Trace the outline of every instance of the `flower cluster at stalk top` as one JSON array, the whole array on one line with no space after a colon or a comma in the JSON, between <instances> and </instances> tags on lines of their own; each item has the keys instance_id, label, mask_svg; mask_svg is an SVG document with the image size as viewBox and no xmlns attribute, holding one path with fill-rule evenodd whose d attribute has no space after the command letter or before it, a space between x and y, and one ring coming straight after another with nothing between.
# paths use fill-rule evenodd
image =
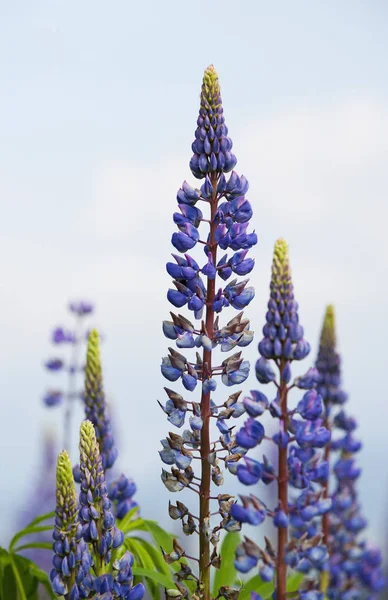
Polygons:
<instances>
[{"instance_id":1,"label":"flower cluster at stalk top","mask_svg":"<svg viewBox=\"0 0 388 600\"><path fill-rule=\"evenodd\" d=\"M108 414L106 401L103 386L102 371L99 342L99 335L97 329L92 329L88 338L86 363L85 372L85 385L83 397L84 401L86 418L92 422L95 428L104 469L111 468L117 458L118 452L114 442L111 422Z\"/></svg>"},{"instance_id":2,"label":"flower cluster at stalk top","mask_svg":"<svg viewBox=\"0 0 388 600\"><path fill-rule=\"evenodd\" d=\"M317 388L324 401L327 424L334 434L329 449L336 457L333 464L334 486L332 491L328 490L332 503L332 508L328 516L329 579L327 593L329 600L340 600L350 598L365 599L377 594L385 587L386 583L381 566L382 560L380 551L369 547L362 534L367 525L358 499L357 484L361 471L356 462L356 456L363 444L353 436L357 426L356 420L348 415L343 407L347 397L341 386L341 377L340 358L336 346L335 317L334 308L330 304L326 311L321 334L318 354L316 362L317 376Z\"/></svg>"},{"instance_id":3,"label":"flower cluster at stalk top","mask_svg":"<svg viewBox=\"0 0 388 600\"><path fill-rule=\"evenodd\" d=\"M132 573L133 557L128 551L119 554L120 558L112 560L112 550L121 548L125 536L116 526L111 504L108 496L101 456L93 425L88 419L81 424L80 435L80 456L81 488L78 501L76 493L70 460L66 451L60 453L57 464L56 511L55 527L53 534L53 568L50 575L54 592L60 596L65 596L66 600L77 600L81 598L92 598L102 600L142 600L145 591L142 582L134 586Z\"/></svg>"},{"instance_id":4,"label":"flower cluster at stalk top","mask_svg":"<svg viewBox=\"0 0 388 600\"><path fill-rule=\"evenodd\" d=\"M263 384L275 384L276 394L273 400L261 391L255 390L242 400L249 417L236 435L236 441L246 452L260 445L265 437L264 427L260 421L261 415L267 410L279 423L278 431L272 436L272 442L278 447L279 461L278 470L264 455L262 461L245 456L237 464L236 473L239 481L248 486L262 483L269 486L276 480L279 492L277 505L269 507L254 494L241 496L241 502L232 505L231 516L239 522L260 525L267 517L271 517L278 531L291 528L296 535L283 546L274 548L267 539L265 548L261 548L247 537L237 549L235 565L239 571L246 572L258 565L260 577L266 581L273 579L279 562L284 560L287 565L304 573L323 568L327 560L327 551L313 522L316 517L324 514L331 508L331 501L321 497L321 485L328 478L328 464L321 459L320 451L330 440L330 432L323 426L323 403L321 397L314 388L316 373L312 368L304 375L293 380L291 368L292 362L304 359L310 351L310 345L304 338L303 327L299 324L298 305L294 296L287 244L282 238L275 243L270 288L270 296L262 340L259 344L260 357L256 364L256 373L258 381ZM288 406L288 391L295 386L305 392L294 409ZM315 583L310 587L301 587L300 594L309 593L311 598L320 598ZM308 531L307 536L297 533L299 526Z\"/></svg>"},{"instance_id":5,"label":"flower cluster at stalk top","mask_svg":"<svg viewBox=\"0 0 388 600\"><path fill-rule=\"evenodd\" d=\"M83 397L86 418L93 424L104 471L110 471L114 465L118 455L118 451L114 439L112 426L104 391L98 331L93 328L89 333L87 347L85 373L85 383ZM133 499L136 489L136 484L122 473L117 479L111 479L108 488L108 495L113 504L113 511L116 517L121 519L131 510L138 505ZM74 479L80 484L82 475L79 465L74 468Z\"/></svg>"},{"instance_id":6,"label":"flower cluster at stalk top","mask_svg":"<svg viewBox=\"0 0 388 600\"><path fill-rule=\"evenodd\" d=\"M231 171L237 163L237 158L231 153L232 145L232 141L228 136L228 129L225 124L218 76L215 69L212 64L205 70L201 93L199 116L197 122L197 128L195 134L195 139L192 145L193 156L190 162L190 167L193 175L199 179L204 178L207 174L215 172L222 173L226 173Z\"/></svg>"},{"instance_id":7,"label":"flower cluster at stalk top","mask_svg":"<svg viewBox=\"0 0 388 600\"><path fill-rule=\"evenodd\" d=\"M53 534L53 548L54 552L53 563L53 568L50 575L54 592L60 596L64 595L71 600L79 598L88 598L92 587L92 577L90 573L92 562L91 555L82 534L82 526L78 519L77 498L70 459L66 451L59 453L57 465L56 500L56 509L55 526Z\"/></svg>"}]
</instances>

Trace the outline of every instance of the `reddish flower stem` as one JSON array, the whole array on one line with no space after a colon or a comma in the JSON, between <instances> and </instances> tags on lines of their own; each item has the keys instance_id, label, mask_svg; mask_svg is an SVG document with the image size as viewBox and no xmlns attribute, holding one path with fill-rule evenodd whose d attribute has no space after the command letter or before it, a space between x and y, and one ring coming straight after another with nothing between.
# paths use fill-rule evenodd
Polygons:
<instances>
[{"instance_id":1,"label":"reddish flower stem","mask_svg":"<svg viewBox=\"0 0 388 600\"><path fill-rule=\"evenodd\" d=\"M211 415L210 404L210 392L205 394L202 389L201 404L201 415L203 423L201 431L201 470L199 538L200 543L199 556L199 578L203 586L202 595L203 600L210 600L210 546L206 530L204 526L210 515L210 502L211 466L208 460L210 452L210 419ZM213 258L213 263L216 264L217 246L214 239L216 224L214 219L218 204L217 191L217 175L213 173L210 179L214 190L210 203L210 235L208 245ZM216 280L207 278L206 314L205 321L206 329L210 340L214 334L214 316L213 303L215 296L215 288ZM203 349L203 358L204 373L211 377L212 371L212 351Z\"/></svg>"},{"instance_id":2,"label":"reddish flower stem","mask_svg":"<svg viewBox=\"0 0 388 600\"><path fill-rule=\"evenodd\" d=\"M287 566L285 560L285 549L288 539L288 527L280 527L278 530L278 545L277 572L277 600L286 600L287 573ZM288 515L288 470L287 461L288 449L287 446L284 448L279 447L278 462L278 497L279 505L284 512ZM287 408L287 402L288 390L287 385L282 378L281 374L285 365L285 361L281 360L279 365L280 377L280 382L279 389L281 410L282 414L280 418L282 427L285 432L287 431L287 423L288 419Z\"/></svg>"}]
</instances>

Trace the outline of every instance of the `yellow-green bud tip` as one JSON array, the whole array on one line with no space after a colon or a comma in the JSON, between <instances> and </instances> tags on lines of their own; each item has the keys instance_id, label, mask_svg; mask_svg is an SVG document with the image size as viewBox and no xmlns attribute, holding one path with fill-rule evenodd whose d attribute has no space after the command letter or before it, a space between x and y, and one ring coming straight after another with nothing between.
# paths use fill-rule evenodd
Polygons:
<instances>
[{"instance_id":1,"label":"yellow-green bud tip","mask_svg":"<svg viewBox=\"0 0 388 600\"><path fill-rule=\"evenodd\" d=\"M85 444L89 449L97 445L95 430L92 422L88 420L84 420L81 424L80 429L80 445Z\"/></svg>"},{"instance_id":2,"label":"yellow-green bud tip","mask_svg":"<svg viewBox=\"0 0 388 600\"><path fill-rule=\"evenodd\" d=\"M87 347L86 368L86 376L87 380L92 374L95 378L97 375L101 375L101 362L99 340L99 335L97 329L92 329L89 334Z\"/></svg>"},{"instance_id":3,"label":"yellow-green bud tip","mask_svg":"<svg viewBox=\"0 0 388 600\"><path fill-rule=\"evenodd\" d=\"M276 241L274 248L273 260L272 267L272 285L277 286L284 284L290 284L291 280L289 262L288 245L284 239L280 238Z\"/></svg>"},{"instance_id":4,"label":"yellow-green bud tip","mask_svg":"<svg viewBox=\"0 0 388 600\"><path fill-rule=\"evenodd\" d=\"M67 451L64 450L59 453L57 460L56 477L56 491L57 503L62 507L65 501L69 505L69 501L76 503L76 493L74 480L71 461Z\"/></svg>"},{"instance_id":5,"label":"yellow-green bud tip","mask_svg":"<svg viewBox=\"0 0 388 600\"><path fill-rule=\"evenodd\" d=\"M322 346L329 347L335 347L336 343L335 322L335 313L333 305L328 305L325 314L321 333L321 337L320 342Z\"/></svg>"},{"instance_id":6,"label":"yellow-green bud tip","mask_svg":"<svg viewBox=\"0 0 388 600\"><path fill-rule=\"evenodd\" d=\"M202 91L201 96L204 103L210 107L213 111L217 110L221 103L220 91L220 87L217 72L212 64L205 69L203 78Z\"/></svg>"},{"instance_id":7,"label":"yellow-green bud tip","mask_svg":"<svg viewBox=\"0 0 388 600\"><path fill-rule=\"evenodd\" d=\"M286 259L288 263L288 245L286 241L282 238L279 238L275 243L274 252L275 256L276 256L283 264Z\"/></svg>"}]
</instances>

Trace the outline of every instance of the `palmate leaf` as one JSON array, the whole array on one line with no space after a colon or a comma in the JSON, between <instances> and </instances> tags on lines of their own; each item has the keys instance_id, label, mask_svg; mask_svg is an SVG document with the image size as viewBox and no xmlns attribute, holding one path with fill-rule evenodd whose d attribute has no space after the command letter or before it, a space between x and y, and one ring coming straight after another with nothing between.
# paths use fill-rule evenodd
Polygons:
<instances>
[{"instance_id":1,"label":"palmate leaf","mask_svg":"<svg viewBox=\"0 0 388 600\"><path fill-rule=\"evenodd\" d=\"M25 557L0 549L0 600L39 600L38 592L39 584L43 585L51 598L55 599L56 597L53 592L47 574L39 568L30 560Z\"/></svg>"},{"instance_id":2,"label":"palmate leaf","mask_svg":"<svg viewBox=\"0 0 388 600\"><path fill-rule=\"evenodd\" d=\"M226 534L223 540L220 551L221 563L220 569L215 571L215 577L213 587L213 597L217 597L219 588L222 586L232 586L236 578L237 572L234 566L235 554L236 549L241 540L239 532L231 532Z\"/></svg>"},{"instance_id":3,"label":"palmate leaf","mask_svg":"<svg viewBox=\"0 0 388 600\"><path fill-rule=\"evenodd\" d=\"M55 517L55 512L51 512L43 515L39 516L34 519L24 528L15 534L11 540L9 547L9 552L16 552L16 544L21 538L53 529L53 525L40 525L38 524ZM29 546L31 548L36 547L40 547L31 542Z\"/></svg>"}]
</instances>

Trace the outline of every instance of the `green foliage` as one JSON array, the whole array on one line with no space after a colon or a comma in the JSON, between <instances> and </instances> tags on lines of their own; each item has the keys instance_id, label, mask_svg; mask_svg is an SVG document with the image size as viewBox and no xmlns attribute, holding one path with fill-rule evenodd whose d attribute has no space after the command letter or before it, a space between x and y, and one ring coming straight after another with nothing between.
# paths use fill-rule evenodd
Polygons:
<instances>
[{"instance_id":1,"label":"green foliage","mask_svg":"<svg viewBox=\"0 0 388 600\"><path fill-rule=\"evenodd\" d=\"M240 591L239 600L250 600L251 592L253 591L261 595L264 600L270 600L275 589L273 581L269 582L264 582L258 574L245 582ZM287 592L291 593L297 591L304 578L303 574L297 573L288 577L287 582Z\"/></svg>"},{"instance_id":2,"label":"green foliage","mask_svg":"<svg viewBox=\"0 0 388 600\"><path fill-rule=\"evenodd\" d=\"M152 600L159 600L166 589L175 589L174 574L180 570L180 562L188 563L186 559L168 565L165 561L161 549L168 554L172 551L174 535L162 529L156 521L139 518L137 506L122 519L117 521L117 525L125 534L124 547L113 553L112 562L128 549L134 556L133 572L136 582L141 581L146 585ZM51 550L51 543L29 541L27 538L43 531L52 530L53 525L42 525L42 523L54 517L54 513L49 513L38 517L29 523L25 528L14 535L7 550L0 547L0 600L39 600L39 585L43 586L50 598L55 599L48 576L30 560L17 553L25 549L38 548ZM216 571L212 597L217 597L220 586L240 587L241 583L237 583L237 573L234 567L235 550L240 541L240 533L226 533L220 549L221 567ZM240 590L239 600L249 600L252 590L261 595L264 600L270 600L274 589L274 582L263 582L259 575L255 575L243 584ZM287 588L288 593L297 591L304 575L296 574L288 577ZM192 595L196 586L195 580L186 580L184 584ZM152 540L146 539L148 535Z\"/></svg>"},{"instance_id":3,"label":"green foliage","mask_svg":"<svg viewBox=\"0 0 388 600\"><path fill-rule=\"evenodd\" d=\"M223 540L220 551L221 563L220 569L215 571L215 577L213 587L213 597L217 597L219 588L222 586L232 586L236 580L237 572L234 566L235 554L236 549L240 541L240 534L237 532L226 534Z\"/></svg>"},{"instance_id":4,"label":"green foliage","mask_svg":"<svg viewBox=\"0 0 388 600\"><path fill-rule=\"evenodd\" d=\"M51 544L40 542L29 542L18 544L23 538L39 533L43 531L52 530L52 525L39 525L43 522L54 517L54 513L49 513L36 518L30 522L25 528L14 535L7 550L0 548L0 600L39 600L38 590L40 585L45 588L50 598L55 598L48 575L29 559L18 554L20 550L35 548L44 548L51 549Z\"/></svg>"}]
</instances>

